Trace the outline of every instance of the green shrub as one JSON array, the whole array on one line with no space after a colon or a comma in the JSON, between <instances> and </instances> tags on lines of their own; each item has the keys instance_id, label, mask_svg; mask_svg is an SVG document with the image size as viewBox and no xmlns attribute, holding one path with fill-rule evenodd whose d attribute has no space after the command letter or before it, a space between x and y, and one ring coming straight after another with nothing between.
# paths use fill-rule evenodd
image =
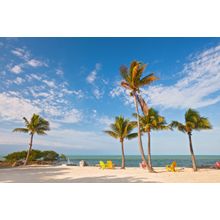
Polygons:
<instances>
[{"instance_id":1,"label":"green shrub","mask_svg":"<svg viewBox=\"0 0 220 220\"><path fill-rule=\"evenodd\" d=\"M53 161L58 160L59 156L55 151L46 151L34 150L34 148L31 152L29 159L29 161L34 161L42 159L42 160L47 161ZM14 152L4 157L6 161L12 162L20 160L22 160L26 159L27 151L21 151L19 152Z\"/></svg>"},{"instance_id":2,"label":"green shrub","mask_svg":"<svg viewBox=\"0 0 220 220\"><path fill-rule=\"evenodd\" d=\"M23 151L19 152L14 152L10 154L8 154L8 155L4 157L6 161L14 162L15 161L22 160L26 158L27 151Z\"/></svg>"},{"instance_id":3,"label":"green shrub","mask_svg":"<svg viewBox=\"0 0 220 220\"><path fill-rule=\"evenodd\" d=\"M42 154L43 160L46 161L53 161L58 160L59 156L59 154L58 154L54 151L43 151Z\"/></svg>"},{"instance_id":4,"label":"green shrub","mask_svg":"<svg viewBox=\"0 0 220 220\"><path fill-rule=\"evenodd\" d=\"M63 155L62 153L59 157L61 160L65 160L66 162L67 158L64 154Z\"/></svg>"},{"instance_id":5,"label":"green shrub","mask_svg":"<svg viewBox=\"0 0 220 220\"><path fill-rule=\"evenodd\" d=\"M41 159L43 156L43 152L39 150L34 150L34 148L31 152L30 156L29 157L29 161L35 161Z\"/></svg>"}]
</instances>

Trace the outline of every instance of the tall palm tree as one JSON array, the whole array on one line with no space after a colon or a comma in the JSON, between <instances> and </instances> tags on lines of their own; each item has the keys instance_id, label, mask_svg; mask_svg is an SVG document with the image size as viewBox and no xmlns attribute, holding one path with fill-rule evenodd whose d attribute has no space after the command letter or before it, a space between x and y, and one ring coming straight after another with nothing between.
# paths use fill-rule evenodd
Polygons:
<instances>
[{"instance_id":1,"label":"tall palm tree","mask_svg":"<svg viewBox=\"0 0 220 220\"><path fill-rule=\"evenodd\" d=\"M124 145L124 139L131 139L137 137L137 133L132 133L132 130L136 127L135 124L135 123L129 121L129 119L125 119L124 117L120 116L115 118L115 122L110 125L111 130L105 130L104 132L114 138L119 140L121 144L122 158L121 168L124 169L125 167L125 162Z\"/></svg>"},{"instance_id":2,"label":"tall palm tree","mask_svg":"<svg viewBox=\"0 0 220 220\"><path fill-rule=\"evenodd\" d=\"M24 165L27 165L30 154L32 149L33 141L34 134L42 135L46 135L46 131L50 131L49 122L38 115L37 114L33 114L30 120L31 121L27 120L24 116L23 118L25 122L25 128L16 128L12 131L14 132L18 132L29 133L30 135L30 140L29 147L26 158Z\"/></svg>"},{"instance_id":3,"label":"tall palm tree","mask_svg":"<svg viewBox=\"0 0 220 220\"><path fill-rule=\"evenodd\" d=\"M138 115L138 117L140 121L141 132L147 133L148 137L148 164L152 169L151 152L151 131L154 130L169 130L171 126L167 125L165 118L159 115L158 111L152 108L150 108L147 116L143 115L144 116ZM137 117L137 115L135 112L132 116Z\"/></svg>"},{"instance_id":4,"label":"tall palm tree","mask_svg":"<svg viewBox=\"0 0 220 220\"><path fill-rule=\"evenodd\" d=\"M196 160L193 149L192 140L192 131L195 130L199 131L202 130L207 129L211 129L212 127L208 119L204 117L201 117L198 111L192 109L188 109L186 113L185 114L185 124L183 124L177 121L173 121L170 126L176 128L180 131L184 133L188 134L189 140L189 144L192 161L193 170L196 171L197 171Z\"/></svg>"},{"instance_id":5,"label":"tall palm tree","mask_svg":"<svg viewBox=\"0 0 220 220\"><path fill-rule=\"evenodd\" d=\"M152 73L146 76L142 77L144 71L146 67L146 64L143 64L137 61L133 61L131 64L129 69L125 66L120 67L120 72L123 79L122 83L121 81L121 86L131 91L130 94L134 98L134 102L137 116L138 137L139 150L140 150L142 160L146 163L148 170L148 171L152 172L153 171L151 167L148 164L146 160L142 143L140 127L140 123L138 115L139 115L138 103L138 101L145 115L149 114L148 113L148 109L145 102L144 101L140 95L140 88L149 84L158 79L154 74L155 73Z\"/></svg>"}]
</instances>

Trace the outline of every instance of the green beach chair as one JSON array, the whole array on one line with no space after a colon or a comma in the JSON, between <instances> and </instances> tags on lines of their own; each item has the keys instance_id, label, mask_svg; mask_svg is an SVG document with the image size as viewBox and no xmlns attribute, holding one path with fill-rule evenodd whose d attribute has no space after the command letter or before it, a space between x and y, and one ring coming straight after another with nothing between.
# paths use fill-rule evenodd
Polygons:
<instances>
[{"instance_id":1,"label":"green beach chair","mask_svg":"<svg viewBox=\"0 0 220 220\"><path fill-rule=\"evenodd\" d=\"M105 163L103 161L99 161L100 168L104 170L106 167Z\"/></svg>"}]
</instances>

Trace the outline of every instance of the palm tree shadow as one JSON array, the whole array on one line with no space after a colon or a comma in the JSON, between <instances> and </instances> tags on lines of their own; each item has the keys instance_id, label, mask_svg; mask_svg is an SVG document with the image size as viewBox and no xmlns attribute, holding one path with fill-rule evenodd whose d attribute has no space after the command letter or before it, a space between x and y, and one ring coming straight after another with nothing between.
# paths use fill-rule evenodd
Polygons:
<instances>
[{"instance_id":1,"label":"palm tree shadow","mask_svg":"<svg viewBox=\"0 0 220 220\"><path fill-rule=\"evenodd\" d=\"M106 176L99 176L75 178L70 178L70 177L58 180L50 179L49 182L69 183L159 183L161 182L153 181L146 181L148 180L143 181L142 179L138 178L130 177L132 176L126 177L118 177L113 175L111 175Z\"/></svg>"},{"instance_id":2,"label":"palm tree shadow","mask_svg":"<svg viewBox=\"0 0 220 220\"><path fill-rule=\"evenodd\" d=\"M143 179L130 176L123 177L119 177L115 175L96 176L84 177L71 177L65 177L64 179L65 174L69 175L69 169L67 168L54 168L52 169L48 167L48 168L41 169L35 168L28 168L30 167L24 168L25 167L21 168L14 168L4 169L0 170L0 182L15 183L159 183L159 182L147 180L147 178Z\"/></svg>"}]
</instances>

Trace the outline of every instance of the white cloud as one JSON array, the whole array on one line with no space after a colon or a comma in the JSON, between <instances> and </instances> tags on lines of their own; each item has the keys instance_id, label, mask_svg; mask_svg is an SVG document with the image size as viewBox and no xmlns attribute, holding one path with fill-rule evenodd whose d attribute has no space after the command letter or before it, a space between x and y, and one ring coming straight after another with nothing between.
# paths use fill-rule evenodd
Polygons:
<instances>
[{"instance_id":1,"label":"white cloud","mask_svg":"<svg viewBox=\"0 0 220 220\"><path fill-rule=\"evenodd\" d=\"M30 55L30 53L24 49L20 48L16 48L14 49L10 52L13 52L11 53L17 56L22 59L26 60L29 59Z\"/></svg>"},{"instance_id":2,"label":"white cloud","mask_svg":"<svg viewBox=\"0 0 220 220\"><path fill-rule=\"evenodd\" d=\"M104 92L97 88L96 88L91 92L93 92L93 96L94 95L96 99L99 99L103 97Z\"/></svg>"},{"instance_id":3,"label":"white cloud","mask_svg":"<svg viewBox=\"0 0 220 220\"><path fill-rule=\"evenodd\" d=\"M61 69L56 69L56 75L61 76L65 75L64 74L63 70Z\"/></svg>"},{"instance_id":4,"label":"white cloud","mask_svg":"<svg viewBox=\"0 0 220 220\"><path fill-rule=\"evenodd\" d=\"M83 98L84 96L84 94L82 90L70 90L66 88L64 88L63 90L62 88L62 92L65 94L67 94L71 95L72 94L77 96L77 98Z\"/></svg>"},{"instance_id":5,"label":"white cloud","mask_svg":"<svg viewBox=\"0 0 220 220\"><path fill-rule=\"evenodd\" d=\"M77 109L73 109L71 110L66 112L61 120L59 120L60 122L67 123L76 123L80 121L81 121L82 117L82 113L78 110Z\"/></svg>"},{"instance_id":6,"label":"white cloud","mask_svg":"<svg viewBox=\"0 0 220 220\"><path fill-rule=\"evenodd\" d=\"M161 85L157 86L152 86L148 89L144 91L145 95L150 101L151 105L157 105L162 106L166 108L186 108L191 107L196 108L203 107L214 104L220 101L220 94L216 94L220 91L220 45L215 47L208 49L202 52L191 58L190 62L184 65L183 73L184 77L172 86L165 86Z\"/></svg>"},{"instance_id":7,"label":"white cloud","mask_svg":"<svg viewBox=\"0 0 220 220\"><path fill-rule=\"evenodd\" d=\"M210 48L191 57L191 61L185 64L181 75L184 77L178 81L173 85L169 86L161 85L150 86L142 91L146 100L150 105L157 106L161 106L165 108L180 108L178 109L193 107L191 108L196 108L203 107L214 104L220 101L220 45ZM132 101L129 96L125 93L123 89L119 86L110 92L110 94L113 97L122 95L126 103L131 103Z\"/></svg>"},{"instance_id":8,"label":"white cloud","mask_svg":"<svg viewBox=\"0 0 220 220\"><path fill-rule=\"evenodd\" d=\"M45 66L47 65L43 62L36 59L32 59L28 61L27 64L33 67L36 67Z\"/></svg>"},{"instance_id":9,"label":"white cloud","mask_svg":"<svg viewBox=\"0 0 220 220\"><path fill-rule=\"evenodd\" d=\"M83 131L72 129L61 129L53 129L50 131L48 131L46 136L36 136L34 140L34 148L43 147L48 148L49 147L56 151L56 147L64 147L72 149L94 150L95 149L103 149L103 146L109 145L111 146L111 150L115 148L117 149L118 145L114 145L115 141L102 133L100 134L95 132L87 131ZM0 129L1 144L8 145L18 145L27 146L29 139L28 134L17 133L11 132L11 130L4 129ZM113 148L112 146L113 143Z\"/></svg>"},{"instance_id":10,"label":"white cloud","mask_svg":"<svg viewBox=\"0 0 220 220\"><path fill-rule=\"evenodd\" d=\"M31 74L27 76L29 80L30 80L34 79L39 81L43 78L42 77L36 74Z\"/></svg>"},{"instance_id":11,"label":"white cloud","mask_svg":"<svg viewBox=\"0 0 220 220\"><path fill-rule=\"evenodd\" d=\"M4 120L22 120L23 117L32 117L30 116L34 113L38 113L41 111L39 107L33 106L30 100L13 96L8 93L0 93L0 104L1 102L0 109L0 117Z\"/></svg>"},{"instance_id":12,"label":"white cloud","mask_svg":"<svg viewBox=\"0 0 220 220\"><path fill-rule=\"evenodd\" d=\"M54 82L55 81L43 80L44 83L48 86L52 88L55 88L56 86Z\"/></svg>"},{"instance_id":13,"label":"white cloud","mask_svg":"<svg viewBox=\"0 0 220 220\"><path fill-rule=\"evenodd\" d=\"M97 72L96 71L92 71L87 77L86 79L89 84L90 82L90 84L94 82L96 78Z\"/></svg>"},{"instance_id":14,"label":"white cloud","mask_svg":"<svg viewBox=\"0 0 220 220\"><path fill-rule=\"evenodd\" d=\"M94 84L94 80L95 81L97 77L97 73L101 68L101 64L97 63L95 66L95 69L88 75L86 79L88 83L92 84L93 82Z\"/></svg>"},{"instance_id":15,"label":"white cloud","mask_svg":"<svg viewBox=\"0 0 220 220\"><path fill-rule=\"evenodd\" d=\"M16 65L12 67L11 66L10 71L13 73L18 74L22 72L22 70L21 66L17 65Z\"/></svg>"},{"instance_id":16,"label":"white cloud","mask_svg":"<svg viewBox=\"0 0 220 220\"><path fill-rule=\"evenodd\" d=\"M24 82L26 81L20 77L16 77L16 79L14 81L15 84L19 85L23 83Z\"/></svg>"},{"instance_id":17,"label":"white cloud","mask_svg":"<svg viewBox=\"0 0 220 220\"><path fill-rule=\"evenodd\" d=\"M99 118L99 123L100 123L108 127L109 127L110 124L114 122L114 119L107 116L104 116Z\"/></svg>"}]
</instances>

